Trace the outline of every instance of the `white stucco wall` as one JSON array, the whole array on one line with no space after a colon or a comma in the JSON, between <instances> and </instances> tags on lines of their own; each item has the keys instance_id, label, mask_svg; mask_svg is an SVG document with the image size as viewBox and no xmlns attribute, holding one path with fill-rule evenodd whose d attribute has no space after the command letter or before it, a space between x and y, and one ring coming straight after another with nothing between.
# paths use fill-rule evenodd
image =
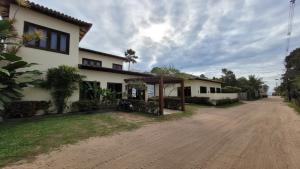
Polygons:
<instances>
[{"instance_id":1,"label":"white stucco wall","mask_svg":"<svg viewBox=\"0 0 300 169\"><path fill-rule=\"evenodd\" d=\"M23 34L24 26L24 21L30 22L36 24L71 34L70 35L70 43L69 54L65 54L27 47L23 47L19 50L17 54L22 57L23 57L25 61L31 62L38 63L38 65L33 67L42 71L46 71L49 68L56 67L63 64L65 65L74 66L78 66L78 56L79 52L78 48L79 44L79 26L65 22L61 20L36 12L26 8L20 8L16 14L16 21L14 24L16 30L20 36ZM12 18L17 8L13 3L10 8L10 18Z\"/></svg>"},{"instance_id":2,"label":"white stucco wall","mask_svg":"<svg viewBox=\"0 0 300 169\"><path fill-rule=\"evenodd\" d=\"M126 92L125 88L126 84L124 80L126 79L135 78L141 77L142 76L131 75L114 73L97 71L92 70L88 70L80 69L80 73L85 76L86 76L85 81L96 81L100 82L100 87L106 89L107 87L107 83L121 83L122 85L122 92ZM78 97L79 99L79 96Z\"/></svg>"},{"instance_id":3,"label":"white stucco wall","mask_svg":"<svg viewBox=\"0 0 300 169\"><path fill-rule=\"evenodd\" d=\"M30 68L39 70L44 73L50 68L56 67L60 65L64 65L73 66L77 67L78 63L78 57L79 49L78 51L79 41L79 26L71 24L55 18L36 12L26 8L20 8L16 14L14 26L19 36L22 36L24 28L24 23L25 21L43 26L65 32L70 34L69 54L65 54L43 50L26 47L21 47L17 54L17 55L21 57L26 61L30 63L36 63L39 64ZM23 100L51 100L50 92L43 89L33 88L25 88L24 91L24 95ZM11 4L9 17L12 19L15 12L18 6ZM78 100L76 93L70 100Z\"/></svg>"},{"instance_id":4,"label":"white stucco wall","mask_svg":"<svg viewBox=\"0 0 300 169\"><path fill-rule=\"evenodd\" d=\"M207 87L207 91L209 95L210 91L210 87L219 88L221 88L221 84L219 83L210 82L206 81L196 80L186 80L185 83L185 87L191 87L191 96L194 97L204 97L208 95L200 93L200 86ZM177 88L180 87L180 84L165 84L165 88L164 93L166 96L177 96ZM158 85L156 85L156 95L158 95Z\"/></svg>"},{"instance_id":5,"label":"white stucco wall","mask_svg":"<svg viewBox=\"0 0 300 169\"><path fill-rule=\"evenodd\" d=\"M232 99L237 98L238 98L238 94L236 93L210 93L210 87L219 88L221 88L221 83L210 82L206 81L196 80L186 80L185 83L185 87L191 87L191 96L194 97L209 97L211 101L212 100L216 100L228 98ZM180 84L165 84L165 88L164 93L165 96L178 96L177 92L177 88L180 87ZM207 87L207 93L200 93L200 86ZM159 94L159 85L156 85L155 88L155 95L158 96Z\"/></svg>"},{"instance_id":6,"label":"white stucco wall","mask_svg":"<svg viewBox=\"0 0 300 169\"><path fill-rule=\"evenodd\" d=\"M82 63L82 58L92 59L94 60L98 60L102 62L102 67L111 68L112 68L112 65L115 64L123 65L123 60L107 56L102 55L89 52L83 51L79 51L79 63Z\"/></svg>"}]
</instances>

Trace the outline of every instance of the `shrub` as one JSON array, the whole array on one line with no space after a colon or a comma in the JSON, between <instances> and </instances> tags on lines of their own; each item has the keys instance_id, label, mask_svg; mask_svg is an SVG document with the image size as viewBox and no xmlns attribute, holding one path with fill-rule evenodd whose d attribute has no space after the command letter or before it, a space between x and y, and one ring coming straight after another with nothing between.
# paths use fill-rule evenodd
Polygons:
<instances>
[{"instance_id":1,"label":"shrub","mask_svg":"<svg viewBox=\"0 0 300 169\"><path fill-rule=\"evenodd\" d=\"M209 97L185 97L185 102L187 103L200 104L207 105L211 105L211 103L209 101Z\"/></svg>"},{"instance_id":2,"label":"shrub","mask_svg":"<svg viewBox=\"0 0 300 169\"><path fill-rule=\"evenodd\" d=\"M178 97L164 97L164 108L166 108L176 110L180 110L181 108L181 99ZM159 98L157 97L152 97L147 100L151 101L155 101L158 102Z\"/></svg>"},{"instance_id":3,"label":"shrub","mask_svg":"<svg viewBox=\"0 0 300 169\"><path fill-rule=\"evenodd\" d=\"M73 102L71 106L71 111L74 112L86 112L98 110L104 110L113 109L117 109L117 105L118 105L116 101L114 102L100 102L96 100L79 100L81 101Z\"/></svg>"},{"instance_id":4,"label":"shrub","mask_svg":"<svg viewBox=\"0 0 300 169\"><path fill-rule=\"evenodd\" d=\"M150 101L146 102L143 100L135 100L126 99L119 101L118 109L123 111L134 112L138 112L152 114L156 114L156 116L159 112L159 107L158 102L154 101Z\"/></svg>"},{"instance_id":5,"label":"shrub","mask_svg":"<svg viewBox=\"0 0 300 169\"><path fill-rule=\"evenodd\" d=\"M231 86L227 86L223 88L222 87L222 92L225 93L240 93L241 92L241 88Z\"/></svg>"},{"instance_id":6,"label":"shrub","mask_svg":"<svg viewBox=\"0 0 300 169\"><path fill-rule=\"evenodd\" d=\"M234 99L225 98L227 99L222 99L213 101L215 106L220 106L230 104L232 104L240 101L239 100L238 98Z\"/></svg>"},{"instance_id":7,"label":"shrub","mask_svg":"<svg viewBox=\"0 0 300 169\"><path fill-rule=\"evenodd\" d=\"M44 82L43 87L50 89L51 89L51 93L58 113L63 113L65 108L67 107L67 102L68 98L72 96L73 92L78 89L78 82L82 81L83 76L79 74L77 69L73 67L63 65L56 68L54 68L48 69L46 77L46 81Z\"/></svg>"},{"instance_id":8,"label":"shrub","mask_svg":"<svg viewBox=\"0 0 300 169\"><path fill-rule=\"evenodd\" d=\"M38 110L43 110L45 114L46 113L47 113L50 106L50 100L49 102L45 101L17 101L15 102L11 102L7 107L6 105L5 113L5 117L8 118L16 118L31 117L36 115Z\"/></svg>"}]
</instances>

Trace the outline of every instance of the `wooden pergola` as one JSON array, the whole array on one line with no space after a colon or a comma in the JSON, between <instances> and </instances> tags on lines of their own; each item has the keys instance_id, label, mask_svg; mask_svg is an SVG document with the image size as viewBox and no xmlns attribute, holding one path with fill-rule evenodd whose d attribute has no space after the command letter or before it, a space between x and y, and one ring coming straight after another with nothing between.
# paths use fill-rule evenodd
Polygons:
<instances>
[{"instance_id":1,"label":"wooden pergola","mask_svg":"<svg viewBox=\"0 0 300 169\"><path fill-rule=\"evenodd\" d=\"M185 79L176 77L168 76L154 76L150 77L134 78L129 79L125 79L126 84L127 83L131 81L141 81L148 84L159 84L159 114L162 115L163 115L164 111L164 96L163 92L164 84L180 84L181 92L180 96L181 98L181 110L184 111L185 111L185 107L184 88L184 80Z\"/></svg>"}]
</instances>

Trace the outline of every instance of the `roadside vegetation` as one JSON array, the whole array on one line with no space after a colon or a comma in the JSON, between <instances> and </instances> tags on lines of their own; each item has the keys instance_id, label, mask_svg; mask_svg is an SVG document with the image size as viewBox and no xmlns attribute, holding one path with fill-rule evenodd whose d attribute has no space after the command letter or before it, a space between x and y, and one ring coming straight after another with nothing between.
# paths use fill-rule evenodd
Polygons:
<instances>
[{"instance_id":1,"label":"roadside vegetation","mask_svg":"<svg viewBox=\"0 0 300 169\"><path fill-rule=\"evenodd\" d=\"M194 114L197 107L195 106L186 106L186 111L182 113L176 113L163 116L159 116L137 113L97 113L97 112L90 114L65 114L51 115L25 119L11 120L1 123L0 124L0 167L25 158L33 158L36 154L45 153L66 144L73 144L81 140L97 136L104 136L123 131L127 131L136 129L146 124L171 120L175 120L190 116ZM129 118L126 116L132 116Z\"/></svg>"},{"instance_id":2,"label":"roadside vegetation","mask_svg":"<svg viewBox=\"0 0 300 169\"><path fill-rule=\"evenodd\" d=\"M288 55L285 59L285 66L286 70L284 74L282 75L281 79L282 83L277 87L276 86L275 91L274 95L278 95L283 96L286 100L290 102L290 106L296 108L294 109L299 111L300 107L300 48L297 48Z\"/></svg>"}]
</instances>

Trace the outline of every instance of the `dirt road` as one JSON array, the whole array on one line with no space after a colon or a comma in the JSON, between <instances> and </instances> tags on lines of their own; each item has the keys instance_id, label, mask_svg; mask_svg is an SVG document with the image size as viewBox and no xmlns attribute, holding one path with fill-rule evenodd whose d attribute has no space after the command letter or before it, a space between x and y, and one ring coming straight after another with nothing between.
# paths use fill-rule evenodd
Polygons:
<instances>
[{"instance_id":1,"label":"dirt road","mask_svg":"<svg viewBox=\"0 0 300 169\"><path fill-rule=\"evenodd\" d=\"M270 98L252 102L239 106L225 109L217 108L201 108L195 116L181 120L152 124L137 130L107 137L98 138L94 138L81 142L77 144L64 147L59 151L55 151L48 154L40 155L33 162L7 167L8 168L41 168L45 169L54 168L77 169L81 168L88 169L96 168L103 169L139 169L143 168L160 169L270 169L300 169L300 117L279 98Z\"/></svg>"}]
</instances>

